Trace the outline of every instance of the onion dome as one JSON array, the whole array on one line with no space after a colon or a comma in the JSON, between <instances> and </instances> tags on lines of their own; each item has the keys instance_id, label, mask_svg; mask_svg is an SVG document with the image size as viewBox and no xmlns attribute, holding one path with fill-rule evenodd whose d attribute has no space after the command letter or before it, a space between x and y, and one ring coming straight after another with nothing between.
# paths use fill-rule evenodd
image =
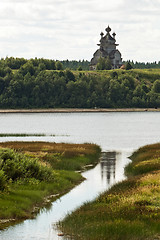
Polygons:
<instances>
[{"instance_id":1,"label":"onion dome","mask_svg":"<svg viewBox=\"0 0 160 240\"><path fill-rule=\"evenodd\" d=\"M104 35L104 33L103 32L100 33L101 37L101 39Z\"/></svg>"},{"instance_id":2,"label":"onion dome","mask_svg":"<svg viewBox=\"0 0 160 240\"><path fill-rule=\"evenodd\" d=\"M114 39L116 35L116 34L115 31L112 35Z\"/></svg>"},{"instance_id":3,"label":"onion dome","mask_svg":"<svg viewBox=\"0 0 160 240\"><path fill-rule=\"evenodd\" d=\"M105 29L108 34L111 30L111 29L108 24L108 27Z\"/></svg>"}]
</instances>

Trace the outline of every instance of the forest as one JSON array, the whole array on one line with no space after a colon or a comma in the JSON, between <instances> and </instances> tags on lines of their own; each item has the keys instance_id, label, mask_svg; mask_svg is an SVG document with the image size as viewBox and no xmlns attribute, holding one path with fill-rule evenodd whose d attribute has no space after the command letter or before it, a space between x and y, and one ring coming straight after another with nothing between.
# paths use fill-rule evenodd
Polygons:
<instances>
[{"instance_id":1,"label":"forest","mask_svg":"<svg viewBox=\"0 0 160 240\"><path fill-rule=\"evenodd\" d=\"M63 61L63 62L45 59L37 59L37 58L28 60L21 58L12 58L0 59L0 109L37 108L127 108L131 108L135 107L144 108L156 108L160 107L160 69L139 69L123 70L119 69L115 70L92 71L88 71L86 66L88 61ZM77 70L73 70L74 65Z\"/></svg>"},{"instance_id":2,"label":"forest","mask_svg":"<svg viewBox=\"0 0 160 240\"><path fill-rule=\"evenodd\" d=\"M44 69L51 70L58 70L67 69L67 68L71 70L89 70L89 68L90 62L87 60L78 60L80 61L72 60L65 60L61 61L48 59L42 59L44 58L36 59L38 58L28 60L23 58L5 57L7 58L1 58L0 63L0 67L8 67L12 69L18 69L23 65L29 61L31 63L36 67L38 67L44 70ZM123 64L130 63L133 68L140 69L149 69L153 68L154 69L160 68L160 61L158 62L146 62L148 63L142 62L136 62L128 60L129 61L123 61Z\"/></svg>"}]
</instances>

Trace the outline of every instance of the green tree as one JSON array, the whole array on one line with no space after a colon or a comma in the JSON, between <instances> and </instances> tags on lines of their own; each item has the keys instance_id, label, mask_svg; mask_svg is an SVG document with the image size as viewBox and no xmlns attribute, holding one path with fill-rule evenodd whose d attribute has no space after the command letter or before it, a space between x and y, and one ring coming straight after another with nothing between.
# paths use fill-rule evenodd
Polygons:
<instances>
[{"instance_id":1,"label":"green tree","mask_svg":"<svg viewBox=\"0 0 160 240\"><path fill-rule=\"evenodd\" d=\"M97 64L96 69L99 70L110 70L112 67L111 61L109 57L106 58L100 57Z\"/></svg>"},{"instance_id":2,"label":"green tree","mask_svg":"<svg viewBox=\"0 0 160 240\"><path fill-rule=\"evenodd\" d=\"M123 95L122 96L121 86L118 81L114 80L112 80L110 81L109 94L110 98L113 105L113 107L120 107L116 105L118 104L117 103L121 100Z\"/></svg>"},{"instance_id":3,"label":"green tree","mask_svg":"<svg viewBox=\"0 0 160 240\"><path fill-rule=\"evenodd\" d=\"M153 84L152 90L154 91L152 92L159 93L160 93L160 80L156 80Z\"/></svg>"},{"instance_id":4,"label":"green tree","mask_svg":"<svg viewBox=\"0 0 160 240\"><path fill-rule=\"evenodd\" d=\"M35 66L34 68L33 63L28 61L28 62L26 63L22 66L21 66L19 71L21 71L19 72L23 74L23 76L27 74L28 72L32 75L31 76L35 74Z\"/></svg>"},{"instance_id":5,"label":"green tree","mask_svg":"<svg viewBox=\"0 0 160 240\"><path fill-rule=\"evenodd\" d=\"M80 65L77 69L78 71L82 71L82 67Z\"/></svg>"},{"instance_id":6,"label":"green tree","mask_svg":"<svg viewBox=\"0 0 160 240\"><path fill-rule=\"evenodd\" d=\"M65 75L67 79L67 83L69 81L75 81L75 77L73 73L68 69L65 70Z\"/></svg>"},{"instance_id":7,"label":"green tree","mask_svg":"<svg viewBox=\"0 0 160 240\"><path fill-rule=\"evenodd\" d=\"M63 65L60 61L56 61L55 66L56 66L56 70L63 70Z\"/></svg>"},{"instance_id":8,"label":"green tree","mask_svg":"<svg viewBox=\"0 0 160 240\"><path fill-rule=\"evenodd\" d=\"M46 70L46 65L44 63L40 63L38 67L38 70L41 71Z\"/></svg>"},{"instance_id":9,"label":"green tree","mask_svg":"<svg viewBox=\"0 0 160 240\"><path fill-rule=\"evenodd\" d=\"M99 70L105 70L105 58L100 57L97 64L96 69Z\"/></svg>"},{"instance_id":10,"label":"green tree","mask_svg":"<svg viewBox=\"0 0 160 240\"><path fill-rule=\"evenodd\" d=\"M0 77L0 94L2 94L5 88L5 84L4 79Z\"/></svg>"},{"instance_id":11,"label":"green tree","mask_svg":"<svg viewBox=\"0 0 160 240\"><path fill-rule=\"evenodd\" d=\"M110 78L114 78L118 79L118 73L116 71L112 71L110 75L112 77Z\"/></svg>"},{"instance_id":12,"label":"green tree","mask_svg":"<svg viewBox=\"0 0 160 240\"><path fill-rule=\"evenodd\" d=\"M109 55L105 61L105 69L107 70L111 70L112 68L112 64L110 58L109 57Z\"/></svg>"},{"instance_id":13,"label":"green tree","mask_svg":"<svg viewBox=\"0 0 160 240\"><path fill-rule=\"evenodd\" d=\"M133 68L131 64L129 63L131 62L127 62L125 68L127 70L129 70Z\"/></svg>"}]
</instances>

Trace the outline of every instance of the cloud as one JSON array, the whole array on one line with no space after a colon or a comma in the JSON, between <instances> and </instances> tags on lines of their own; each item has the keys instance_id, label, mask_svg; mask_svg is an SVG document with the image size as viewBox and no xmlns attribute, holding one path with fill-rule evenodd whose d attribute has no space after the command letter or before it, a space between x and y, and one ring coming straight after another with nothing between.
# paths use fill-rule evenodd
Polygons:
<instances>
[{"instance_id":1,"label":"cloud","mask_svg":"<svg viewBox=\"0 0 160 240\"><path fill-rule=\"evenodd\" d=\"M78 0L8 0L0 0L1 7L0 10L0 52L3 57L7 55L25 57L29 58L34 57L39 57L61 59L91 59L94 52L97 48L96 44L99 42L100 37L99 35L101 31L105 31L106 26L109 24L113 30L117 33L117 42L120 44L118 48L122 53L124 59L131 59L139 61L152 61L159 60L160 51L157 47L160 36L159 17L160 7L160 0L153 1L147 0L116 0L112 1L108 0Z\"/></svg>"}]
</instances>

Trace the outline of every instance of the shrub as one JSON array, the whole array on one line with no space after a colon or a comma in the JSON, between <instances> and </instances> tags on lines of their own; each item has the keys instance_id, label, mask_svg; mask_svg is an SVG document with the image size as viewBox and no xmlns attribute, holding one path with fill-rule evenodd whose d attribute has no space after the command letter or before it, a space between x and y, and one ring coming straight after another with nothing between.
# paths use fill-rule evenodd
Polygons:
<instances>
[{"instance_id":1,"label":"shrub","mask_svg":"<svg viewBox=\"0 0 160 240\"><path fill-rule=\"evenodd\" d=\"M0 170L0 191L4 191L2 190L6 189L7 185L7 178L3 170Z\"/></svg>"},{"instance_id":2,"label":"shrub","mask_svg":"<svg viewBox=\"0 0 160 240\"><path fill-rule=\"evenodd\" d=\"M0 157L1 161L0 167L4 174L6 178L6 180L12 179L14 181L21 179L30 178L34 178L41 181L52 181L54 180L54 176L53 171L51 168L44 166L41 165L37 160L20 153L18 153L11 149L1 149L0 152Z\"/></svg>"}]
</instances>

